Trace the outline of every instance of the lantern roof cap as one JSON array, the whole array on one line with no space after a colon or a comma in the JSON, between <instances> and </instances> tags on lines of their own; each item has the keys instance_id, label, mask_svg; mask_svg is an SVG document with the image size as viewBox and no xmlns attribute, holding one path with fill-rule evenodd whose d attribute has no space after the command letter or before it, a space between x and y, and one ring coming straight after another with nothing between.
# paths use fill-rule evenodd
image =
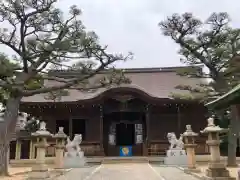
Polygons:
<instances>
[{"instance_id":1,"label":"lantern roof cap","mask_svg":"<svg viewBox=\"0 0 240 180\"><path fill-rule=\"evenodd\" d=\"M186 130L182 135L185 137L189 137L198 136L198 133L193 132L191 125L186 125Z\"/></svg>"},{"instance_id":2,"label":"lantern roof cap","mask_svg":"<svg viewBox=\"0 0 240 180\"><path fill-rule=\"evenodd\" d=\"M64 128L63 127L59 127L59 128L58 132L54 135L53 134L53 138L64 139L68 138L67 137L67 136L64 132Z\"/></svg>"},{"instance_id":3,"label":"lantern roof cap","mask_svg":"<svg viewBox=\"0 0 240 180\"><path fill-rule=\"evenodd\" d=\"M43 120L41 123L40 121L40 126L38 130L36 132L32 133L32 136L39 137L49 137L53 135L48 131L47 132L46 125L46 124Z\"/></svg>"},{"instance_id":4,"label":"lantern roof cap","mask_svg":"<svg viewBox=\"0 0 240 180\"><path fill-rule=\"evenodd\" d=\"M211 117L207 119L208 123L208 124L206 128L203 130L199 132L204 133L209 133L213 132L211 133L215 132L220 133L228 132L228 129L225 129L220 127L216 125L215 126L214 120L215 119Z\"/></svg>"}]
</instances>

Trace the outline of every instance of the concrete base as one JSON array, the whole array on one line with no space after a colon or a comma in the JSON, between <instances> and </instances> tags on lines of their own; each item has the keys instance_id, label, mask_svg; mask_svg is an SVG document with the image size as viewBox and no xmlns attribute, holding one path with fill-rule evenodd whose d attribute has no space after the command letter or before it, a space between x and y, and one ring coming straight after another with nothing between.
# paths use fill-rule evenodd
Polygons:
<instances>
[{"instance_id":1,"label":"concrete base","mask_svg":"<svg viewBox=\"0 0 240 180\"><path fill-rule=\"evenodd\" d=\"M183 166L187 166L187 156L185 150L168 150L167 153L167 157L164 158L164 164L167 165L174 165Z\"/></svg>"},{"instance_id":2,"label":"concrete base","mask_svg":"<svg viewBox=\"0 0 240 180\"><path fill-rule=\"evenodd\" d=\"M50 175L48 171L46 172L39 172L35 171L37 172L31 172L28 178L26 179L29 180L39 180L46 179L50 177Z\"/></svg>"},{"instance_id":3,"label":"concrete base","mask_svg":"<svg viewBox=\"0 0 240 180\"><path fill-rule=\"evenodd\" d=\"M10 160L10 165L13 167L22 167L24 163L25 166L31 166L36 164L36 159L23 159L17 160L13 159L15 160ZM122 157L111 157L105 156L107 157L99 156L93 156L89 157L86 157L86 162L88 163L95 164L99 164L106 159L114 158L116 159ZM163 164L164 162L164 156L143 156L135 156L129 158L145 158L151 163L158 163ZM197 164L202 163L208 163L210 158L209 159L209 155L196 155L196 160ZM46 157L45 160L45 164L54 164L55 160L55 157ZM221 162L224 163L227 161L227 157L221 157ZM237 157L237 161L239 165L240 163L240 157Z\"/></svg>"},{"instance_id":4,"label":"concrete base","mask_svg":"<svg viewBox=\"0 0 240 180\"><path fill-rule=\"evenodd\" d=\"M50 177L49 170L48 172L48 167L45 165L36 165L38 166L34 166L33 165L32 170L29 174L28 180L32 180L45 179Z\"/></svg>"},{"instance_id":5,"label":"concrete base","mask_svg":"<svg viewBox=\"0 0 240 180\"><path fill-rule=\"evenodd\" d=\"M239 165L237 164L233 165L226 165L226 167L230 167L231 169L231 167L236 168L234 167L239 167Z\"/></svg>"},{"instance_id":6,"label":"concrete base","mask_svg":"<svg viewBox=\"0 0 240 180\"><path fill-rule=\"evenodd\" d=\"M206 169L206 176L211 177L229 177L230 175L229 176L229 171L227 169L223 168L218 168L220 169Z\"/></svg>"},{"instance_id":7,"label":"concrete base","mask_svg":"<svg viewBox=\"0 0 240 180\"><path fill-rule=\"evenodd\" d=\"M211 177L203 176L202 179L205 180L236 180L236 178L232 177Z\"/></svg>"},{"instance_id":8,"label":"concrete base","mask_svg":"<svg viewBox=\"0 0 240 180\"><path fill-rule=\"evenodd\" d=\"M86 165L86 158L84 157L80 157L76 156L78 157L64 157L63 166L63 168L78 168L85 167Z\"/></svg>"},{"instance_id":9,"label":"concrete base","mask_svg":"<svg viewBox=\"0 0 240 180\"><path fill-rule=\"evenodd\" d=\"M206 168L206 175L204 177L205 180L236 180L236 178L232 177L230 177L229 171L228 171L223 163L209 163L209 166L207 170Z\"/></svg>"},{"instance_id":10,"label":"concrete base","mask_svg":"<svg viewBox=\"0 0 240 180\"><path fill-rule=\"evenodd\" d=\"M149 162L147 157L107 157L103 159L102 164L109 164L124 163L149 163Z\"/></svg>"}]
</instances>

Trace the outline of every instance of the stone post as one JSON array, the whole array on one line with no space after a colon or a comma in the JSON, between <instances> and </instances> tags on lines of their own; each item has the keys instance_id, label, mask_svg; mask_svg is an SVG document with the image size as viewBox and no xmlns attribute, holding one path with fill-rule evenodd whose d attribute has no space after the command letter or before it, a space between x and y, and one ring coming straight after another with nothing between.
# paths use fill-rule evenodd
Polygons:
<instances>
[{"instance_id":1,"label":"stone post","mask_svg":"<svg viewBox=\"0 0 240 180\"><path fill-rule=\"evenodd\" d=\"M186 149L187 154L188 164L187 168L183 170L187 173L192 172L200 172L200 171L197 167L196 169L196 164L195 149L197 145L195 142L195 137L199 135L198 134L192 131L192 129L191 125L186 125L186 131L182 134L184 142L184 146Z\"/></svg>"},{"instance_id":2,"label":"stone post","mask_svg":"<svg viewBox=\"0 0 240 180\"><path fill-rule=\"evenodd\" d=\"M221 140L220 142L219 135L220 133L224 133L228 132L228 129L224 129L219 127L214 124L214 120L213 118L209 118L207 127L202 131L200 132L208 135L208 139L206 142L206 143L209 147L210 151L210 160L204 179L209 180L223 179L226 180L234 180L237 178L231 177L230 178L229 172L226 168L224 164L225 163L221 163L220 158L220 147L219 147Z\"/></svg>"},{"instance_id":3,"label":"stone post","mask_svg":"<svg viewBox=\"0 0 240 180\"><path fill-rule=\"evenodd\" d=\"M58 169L62 169L63 167L63 159L64 155L65 141L67 139L67 135L64 133L64 129L63 127L59 127L59 132L52 137L56 139L55 152L55 168Z\"/></svg>"},{"instance_id":4,"label":"stone post","mask_svg":"<svg viewBox=\"0 0 240 180\"><path fill-rule=\"evenodd\" d=\"M30 143L29 152L29 159L33 159L33 139L30 139Z\"/></svg>"},{"instance_id":5,"label":"stone post","mask_svg":"<svg viewBox=\"0 0 240 180\"><path fill-rule=\"evenodd\" d=\"M20 140L16 140L16 147L15 158L16 160L20 160L21 156L21 141Z\"/></svg>"},{"instance_id":6,"label":"stone post","mask_svg":"<svg viewBox=\"0 0 240 180\"><path fill-rule=\"evenodd\" d=\"M39 139L38 143L36 144L37 150L37 154L36 165L32 167L32 171L30 174L28 179L30 180L34 180L41 179L49 178L49 175L48 168L45 163L45 159L46 149L48 146L47 142L47 138L51 137L52 136L49 131L46 130L46 123L41 121L39 130L38 130L34 133L31 135Z\"/></svg>"}]
</instances>

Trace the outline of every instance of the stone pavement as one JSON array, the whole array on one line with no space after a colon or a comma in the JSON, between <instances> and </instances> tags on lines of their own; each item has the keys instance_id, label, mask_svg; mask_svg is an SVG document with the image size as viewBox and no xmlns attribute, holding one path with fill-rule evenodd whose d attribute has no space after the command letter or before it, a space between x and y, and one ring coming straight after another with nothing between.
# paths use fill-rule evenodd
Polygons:
<instances>
[{"instance_id":1,"label":"stone pavement","mask_svg":"<svg viewBox=\"0 0 240 180\"><path fill-rule=\"evenodd\" d=\"M81 168L75 168L71 170L67 173L64 175L54 179L59 180L84 180L93 173L97 170L98 170L99 166L89 166L91 167Z\"/></svg>"},{"instance_id":2,"label":"stone pavement","mask_svg":"<svg viewBox=\"0 0 240 180\"><path fill-rule=\"evenodd\" d=\"M125 179L134 180L148 180L146 179L153 180L197 180L197 179L190 175L188 175L184 173L180 170L176 168L172 167L167 167L152 165L150 165L146 163L140 163L132 164L128 163L124 164L123 163L119 164L104 164L96 167L84 168L74 169L72 170L68 173L63 176L60 177L56 180L127 180Z\"/></svg>"},{"instance_id":3,"label":"stone pavement","mask_svg":"<svg viewBox=\"0 0 240 180\"><path fill-rule=\"evenodd\" d=\"M151 166L153 170L154 171L160 174L162 178L162 180L198 180L197 178L191 175L185 173L181 170L175 167L167 167L156 165L151 165Z\"/></svg>"}]
</instances>

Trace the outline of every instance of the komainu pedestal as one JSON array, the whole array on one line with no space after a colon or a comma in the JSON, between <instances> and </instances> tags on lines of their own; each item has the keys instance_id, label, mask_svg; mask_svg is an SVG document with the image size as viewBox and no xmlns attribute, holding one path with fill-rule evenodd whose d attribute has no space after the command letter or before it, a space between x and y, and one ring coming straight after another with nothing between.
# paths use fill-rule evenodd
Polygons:
<instances>
[{"instance_id":1,"label":"komainu pedestal","mask_svg":"<svg viewBox=\"0 0 240 180\"><path fill-rule=\"evenodd\" d=\"M68 137L68 141L66 146L67 152L65 153L64 160L64 168L77 168L84 167L86 163L86 158L84 157L84 153L81 149L79 144L81 144L82 140L82 135L76 134L72 142Z\"/></svg>"},{"instance_id":2,"label":"komainu pedestal","mask_svg":"<svg viewBox=\"0 0 240 180\"><path fill-rule=\"evenodd\" d=\"M184 144L182 140L183 137L181 135L179 139L177 139L175 133L168 133L167 137L170 144L169 150L167 150L167 155L164 159L164 164L167 165L171 165L186 166L187 164L187 157L186 152L187 151L183 150Z\"/></svg>"},{"instance_id":3,"label":"komainu pedestal","mask_svg":"<svg viewBox=\"0 0 240 180\"><path fill-rule=\"evenodd\" d=\"M164 164L167 165L172 165L183 166L187 166L187 156L185 150L177 149L170 149L172 150L167 150L167 157L164 158Z\"/></svg>"}]
</instances>

